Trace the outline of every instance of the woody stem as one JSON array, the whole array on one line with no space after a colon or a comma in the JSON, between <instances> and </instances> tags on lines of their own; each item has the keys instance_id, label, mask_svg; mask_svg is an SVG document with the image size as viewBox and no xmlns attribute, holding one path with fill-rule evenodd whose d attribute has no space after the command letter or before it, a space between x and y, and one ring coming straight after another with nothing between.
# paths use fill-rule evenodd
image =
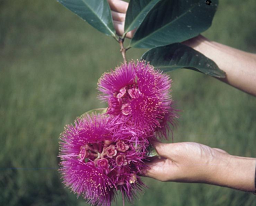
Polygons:
<instances>
[{"instance_id":1,"label":"woody stem","mask_svg":"<svg viewBox=\"0 0 256 206\"><path fill-rule=\"evenodd\" d=\"M119 37L120 51L121 53L123 58L124 64L127 64L126 55L126 48L124 48L123 41L124 43L124 39L120 38Z\"/></svg>"}]
</instances>

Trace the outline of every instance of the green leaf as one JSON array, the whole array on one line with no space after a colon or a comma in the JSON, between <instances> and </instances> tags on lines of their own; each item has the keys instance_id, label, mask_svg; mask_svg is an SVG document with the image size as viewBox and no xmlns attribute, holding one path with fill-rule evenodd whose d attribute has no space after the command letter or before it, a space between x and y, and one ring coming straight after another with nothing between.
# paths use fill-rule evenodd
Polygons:
<instances>
[{"instance_id":1,"label":"green leaf","mask_svg":"<svg viewBox=\"0 0 256 206\"><path fill-rule=\"evenodd\" d=\"M176 43L166 46L162 47L154 48L143 54L142 59L148 62L155 67L165 72L172 71L178 69L184 68L189 69L196 70L208 75L220 78L225 78L225 72L219 69L215 62L205 56L199 52L191 48L180 43Z\"/></svg>"},{"instance_id":2,"label":"green leaf","mask_svg":"<svg viewBox=\"0 0 256 206\"><path fill-rule=\"evenodd\" d=\"M107 1L108 0L58 0L60 3L73 12L86 21L95 28L101 32L107 35L115 36L115 31L112 20L112 17L109 5Z\"/></svg>"},{"instance_id":3,"label":"green leaf","mask_svg":"<svg viewBox=\"0 0 256 206\"><path fill-rule=\"evenodd\" d=\"M126 15L124 33L124 35L128 32L138 27L142 22L148 13L155 5L155 4L159 2L159 0L130 0L128 9Z\"/></svg>"},{"instance_id":4,"label":"green leaf","mask_svg":"<svg viewBox=\"0 0 256 206\"><path fill-rule=\"evenodd\" d=\"M81 119L87 116L87 115L98 114L105 114L107 110L107 108L96 108L98 109L93 109L86 112L80 116Z\"/></svg>"},{"instance_id":5,"label":"green leaf","mask_svg":"<svg viewBox=\"0 0 256 206\"><path fill-rule=\"evenodd\" d=\"M157 152L153 146L150 146L148 149L148 151L147 156L152 158L153 157L159 157L158 153Z\"/></svg>"},{"instance_id":6,"label":"green leaf","mask_svg":"<svg viewBox=\"0 0 256 206\"><path fill-rule=\"evenodd\" d=\"M148 14L145 19L136 32L134 36L131 41L130 46L138 48L152 48L156 47L184 41L194 37L206 30L211 26L212 20L216 11L218 3L218 0L213 0L209 1L203 0L163 0L158 3L155 6Z\"/></svg>"}]
</instances>

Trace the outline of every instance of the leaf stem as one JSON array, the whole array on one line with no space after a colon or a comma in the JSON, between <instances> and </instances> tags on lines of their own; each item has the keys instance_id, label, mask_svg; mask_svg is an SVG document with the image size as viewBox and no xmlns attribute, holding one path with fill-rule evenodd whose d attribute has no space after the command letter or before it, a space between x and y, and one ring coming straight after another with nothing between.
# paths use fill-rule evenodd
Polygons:
<instances>
[{"instance_id":1,"label":"leaf stem","mask_svg":"<svg viewBox=\"0 0 256 206\"><path fill-rule=\"evenodd\" d=\"M120 37L119 40L120 47L120 51L122 55L124 63L125 64L127 64L126 55L126 49L123 44L124 43L124 39Z\"/></svg>"},{"instance_id":2,"label":"leaf stem","mask_svg":"<svg viewBox=\"0 0 256 206\"><path fill-rule=\"evenodd\" d=\"M124 33L122 36L122 39L125 39L127 34L128 33Z\"/></svg>"},{"instance_id":3,"label":"leaf stem","mask_svg":"<svg viewBox=\"0 0 256 206\"><path fill-rule=\"evenodd\" d=\"M131 46L130 46L126 48L126 52L127 51L132 48L131 47Z\"/></svg>"},{"instance_id":4,"label":"leaf stem","mask_svg":"<svg viewBox=\"0 0 256 206\"><path fill-rule=\"evenodd\" d=\"M116 35L112 37L117 41L118 42L119 42L119 38L121 38Z\"/></svg>"}]
</instances>

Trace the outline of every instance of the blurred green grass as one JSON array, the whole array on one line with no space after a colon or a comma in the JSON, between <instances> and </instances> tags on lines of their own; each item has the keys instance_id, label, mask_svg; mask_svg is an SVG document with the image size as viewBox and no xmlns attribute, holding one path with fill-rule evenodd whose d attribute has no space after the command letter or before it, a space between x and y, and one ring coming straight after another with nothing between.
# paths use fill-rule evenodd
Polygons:
<instances>
[{"instance_id":1,"label":"blurred green grass","mask_svg":"<svg viewBox=\"0 0 256 206\"><path fill-rule=\"evenodd\" d=\"M82 198L78 198L62 185L58 171L58 138L65 125L73 122L76 117L88 110L104 106L97 98L97 81L103 72L111 70L121 63L122 59L119 53L119 46L114 40L98 32L53 0L25 0L21 1L7 0L0 0L0 146L0 205L6 206L77 205L81 206L86 204ZM170 73L173 80L172 94L180 113L179 125L174 131L175 141L195 141L214 147L222 148L232 154L237 155L255 157L256 133L256 99L224 84L214 79L192 71L183 70ZM145 191L133 205L144 206L162 205L183 206L183 205L198 206L212 205L217 206L232 205L256 206L255 196L251 194L208 185L197 184L163 183L144 178L149 188ZM230 46L252 52L256 52L256 22L255 18L256 4L255 0L240 1L236 0L222 0L212 26L204 35L208 38ZM132 49L128 51L128 59L138 59L143 51ZM114 205L122 205L119 197Z\"/></svg>"}]
</instances>

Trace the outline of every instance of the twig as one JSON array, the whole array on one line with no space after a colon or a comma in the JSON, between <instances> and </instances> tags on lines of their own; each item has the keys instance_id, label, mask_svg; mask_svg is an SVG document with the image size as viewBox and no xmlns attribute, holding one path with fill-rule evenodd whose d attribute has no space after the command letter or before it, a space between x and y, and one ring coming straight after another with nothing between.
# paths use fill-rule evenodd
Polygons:
<instances>
[{"instance_id":1,"label":"twig","mask_svg":"<svg viewBox=\"0 0 256 206\"><path fill-rule=\"evenodd\" d=\"M124 64L127 64L126 55L126 49L123 44L124 40L123 38L119 38L120 50L121 53L124 61Z\"/></svg>"}]
</instances>

